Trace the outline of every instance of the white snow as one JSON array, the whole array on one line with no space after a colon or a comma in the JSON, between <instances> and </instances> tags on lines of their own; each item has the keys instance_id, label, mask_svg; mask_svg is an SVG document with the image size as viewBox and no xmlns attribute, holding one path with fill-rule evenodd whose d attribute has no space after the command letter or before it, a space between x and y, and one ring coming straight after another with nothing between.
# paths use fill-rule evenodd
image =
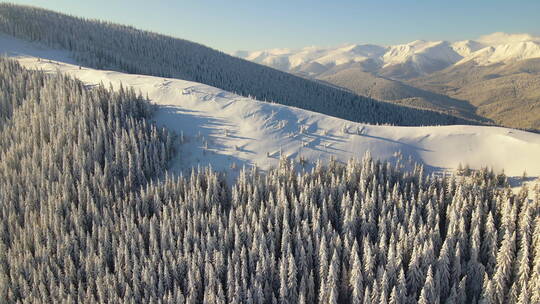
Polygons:
<instances>
[{"instance_id":1,"label":"white snow","mask_svg":"<svg viewBox=\"0 0 540 304\"><path fill-rule=\"evenodd\" d=\"M485 47L487 47L486 46L479 42L471 40L462 40L464 41L459 41L452 43L451 48L457 53L461 56L464 57L470 56L472 53L477 51Z\"/></svg>"},{"instance_id":2,"label":"white snow","mask_svg":"<svg viewBox=\"0 0 540 304\"><path fill-rule=\"evenodd\" d=\"M245 59L276 68L284 70L292 70L307 63L317 63L329 67L352 62L360 62L364 60L381 56L385 51L384 47L373 45L365 45L350 44L332 48L306 47L299 50L283 49L272 49L263 51L247 52L240 51L234 54Z\"/></svg>"},{"instance_id":3,"label":"white snow","mask_svg":"<svg viewBox=\"0 0 540 304\"><path fill-rule=\"evenodd\" d=\"M379 126L360 124L296 108L249 99L203 84L181 80L130 74L85 68L59 61L40 60L32 55L35 50L31 49L15 50L18 40L3 37L0 41L0 53L10 49L20 63L28 68L69 74L88 84L110 83L117 87L122 83L146 94L159 106L154 119L158 124L183 135L184 141L179 147L178 154L171 169L175 172L184 172L197 165L209 165L218 170L228 170L232 176L238 171L230 168L233 163L238 167L255 165L264 171L278 163L280 153L290 157L304 156L311 163L318 159L327 160L333 157L343 161L353 158L361 158L367 150L376 158L392 159L397 152L425 164L428 169L439 171L455 170L459 164L469 164L473 169L488 165L498 171L504 169L508 175L520 176L525 170L529 176L540 176L540 135L508 128L458 125L454 126L411 127ZM55 51L40 49L45 53Z\"/></svg>"},{"instance_id":4,"label":"white snow","mask_svg":"<svg viewBox=\"0 0 540 304\"><path fill-rule=\"evenodd\" d=\"M389 47L388 51L383 55L384 67L404 63L410 60L417 61L420 66L426 61L430 61L434 60L450 64L454 63L461 58L459 54L454 51L449 43L445 41L428 42L419 40L406 44L398 45Z\"/></svg>"},{"instance_id":5,"label":"white snow","mask_svg":"<svg viewBox=\"0 0 540 304\"><path fill-rule=\"evenodd\" d=\"M69 52L64 50L57 50L46 47L36 43L33 43L18 39L16 39L8 35L0 34L0 56L14 57L25 56L30 56L43 59L60 61L66 63L76 64L75 60L71 56Z\"/></svg>"},{"instance_id":6,"label":"white snow","mask_svg":"<svg viewBox=\"0 0 540 304\"><path fill-rule=\"evenodd\" d=\"M525 42L516 42L505 44L501 44L494 46L489 46L472 53L455 64L460 64L471 61L471 60L475 62L479 65L489 65L499 63L503 63L527 59L540 57L540 42L527 41Z\"/></svg>"}]
</instances>

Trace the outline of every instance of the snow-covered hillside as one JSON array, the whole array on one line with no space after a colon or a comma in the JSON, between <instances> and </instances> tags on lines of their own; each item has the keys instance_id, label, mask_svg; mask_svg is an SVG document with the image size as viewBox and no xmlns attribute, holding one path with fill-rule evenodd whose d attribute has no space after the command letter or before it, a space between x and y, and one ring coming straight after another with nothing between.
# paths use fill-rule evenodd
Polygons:
<instances>
[{"instance_id":1,"label":"snow-covered hillside","mask_svg":"<svg viewBox=\"0 0 540 304\"><path fill-rule=\"evenodd\" d=\"M477 121L454 116L450 113L436 112L379 101L318 81L314 81L235 57L194 42L146 31L123 25L79 18L37 8L1 3L0 8L0 35L7 35L18 39L39 43L52 48L68 51L77 63L91 68L112 70L130 73L195 81L257 99L300 108L358 122L381 123L415 126L438 124L445 125L458 124L477 124ZM318 69L313 65L312 70Z\"/></svg>"},{"instance_id":2,"label":"snow-covered hillside","mask_svg":"<svg viewBox=\"0 0 540 304\"><path fill-rule=\"evenodd\" d=\"M525 171L531 176L540 176L540 135L506 128L470 126L418 127L402 127L365 125L295 108L253 100L195 82L90 69L57 61L45 60L30 56L23 56L24 50L13 53L22 65L29 68L71 74L89 85L103 83L118 87L122 84L146 94L159 106L155 118L158 124L175 131L182 141L173 168L177 172L188 170L194 165L209 165L218 170L255 165L264 170L277 164L280 153L290 157L304 157L311 163L317 159L326 160L333 157L345 161L353 157L361 158L367 150L376 158L391 159L398 151L408 158L422 162L430 169L442 171L455 169L462 163L473 167L490 166L497 170L503 170L510 175L520 175ZM5 52L5 42L0 51Z\"/></svg>"},{"instance_id":3,"label":"snow-covered hillside","mask_svg":"<svg viewBox=\"0 0 540 304\"><path fill-rule=\"evenodd\" d=\"M248 52L242 51L236 53L237 56L282 70L296 72L305 72L305 66L317 64L320 68L311 72L308 69L307 74L315 76L336 66L347 65L369 61L371 70L374 65L378 68L386 68L394 66L407 64L413 68L417 74L424 75L433 72L434 68L439 70L454 64L459 64L473 60L480 65L488 65L496 63L507 62L540 57L540 38L525 34L493 33L474 40L467 40L454 42L440 41L427 41L419 40L404 44L387 46L380 46L367 44L363 45L350 44L342 46L328 48L316 47L309 47L298 50L284 49L275 49L263 51Z\"/></svg>"}]
</instances>

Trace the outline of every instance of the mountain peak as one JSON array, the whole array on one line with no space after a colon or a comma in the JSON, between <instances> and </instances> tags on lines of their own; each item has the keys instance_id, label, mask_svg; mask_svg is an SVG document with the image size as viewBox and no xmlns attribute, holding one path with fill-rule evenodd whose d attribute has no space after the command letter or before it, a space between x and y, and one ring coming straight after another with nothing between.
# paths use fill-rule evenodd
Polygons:
<instances>
[{"instance_id":1,"label":"mountain peak","mask_svg":"<svg viewBox=\"0 0 540 304\"><path fill-rule=\"evenodd\" d=\"M529 34L524 33L512 34L501 32L496 32L491 34L485 35L478 38L477 41L487 46L495 46L505 44L509 44L522 42L531 41L540 42L540 37L535 37Z\"/></svg>"},{"instance_id":2,"label":"mountain peak","mask_svg":"<svg viewBox=\"0 0 540 304\"><path fill-rule=\"evenodd\" d=\"M414 46L421 45L426 43L426 41L424 40L418 39L420 40L415 40L406 44L407 45Z\"/></svg>"}]
</instances>

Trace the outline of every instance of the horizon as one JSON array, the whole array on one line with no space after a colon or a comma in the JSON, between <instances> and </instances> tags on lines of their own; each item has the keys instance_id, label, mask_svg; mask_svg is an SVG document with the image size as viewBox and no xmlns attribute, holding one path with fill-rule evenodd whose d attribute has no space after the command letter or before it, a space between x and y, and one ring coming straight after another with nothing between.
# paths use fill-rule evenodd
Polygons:
<instances>
[{"instance_id":1,"label":"horizon","mask_svg":"<svg viewBox=\"0 0 540 304\"><path fill-rule=\"evenodd\" d=\"M417 40L434 41L445 40L450 41L473 40L481 36L499 32L540 36L540 21L533 16L540 10L540 1L521 1L517 3L507 3L503 1L479 1L472 3L462 0L453 3L417 1L405 5L398 0L385 0L383 5L373 0L360 3L349 0L333 3L318 1L299 0L292 3L265 3L238 1L231 3L215 0L204 3L197 1L157 1L150 3L140 0L128 1L124 0L112 1L96 0L91 3L75 2L68 0L49 1L43 0L14 0L9 3L34 6L80 17L96 19L125 25L199 43L230 54L240 51L255 51L269 49L300 49L308 47L332 47L350 44L373 44L386 46L406 43ZM466 7L469 13L463 14L460 7Z\"/></svg>"}]
</instances>

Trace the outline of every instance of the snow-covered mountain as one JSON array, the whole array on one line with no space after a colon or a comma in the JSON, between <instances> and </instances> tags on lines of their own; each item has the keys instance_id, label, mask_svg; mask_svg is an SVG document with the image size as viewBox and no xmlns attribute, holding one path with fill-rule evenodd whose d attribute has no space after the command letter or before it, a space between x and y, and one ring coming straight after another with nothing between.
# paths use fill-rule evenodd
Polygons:
<instances>
[{"instance_id":1,"label":"snow-covered mountain","mask_svg":"<svg viewBox=\"0 0 540 304\"><path fill-rule=\"evenodd\" d=\"M470 56L472 53L477 51L485 47L485 45L479 42L471 40L462 40L464 41L459 41L452 43L452 49L457 53L464 58Z\"/></svg>"},{"instance_id":2,"label":"snow-covered mountain","mask_svg":"<svg viewBox=\"0 0 540 304\"><path fill-rule=\"evenodd\" d=\"M388 47L385 53L382 57L384 63L382 67L385 67L397 64L402 64L411 61L421 65L431 61L436 61L447 64L450 64L458 60L459 56L452 48L451 44L445 41L428 42L428 41L417 40L410 43L392 46Z\"/></svg>"},{"instance_id":3,"label":"snow-covered mountain","mask_svg":"<svg viewBox=\"0 0 540 304\"><path fill-rule=\"evenodd\" d=\"M314 64L327 67L332 66L355 62L361 62L373 58L377 58L385 54L386 48L374 45L361 45L351 44L333 48L307 47L299 50L285 49L273 49L262 51L249 52L241 51L235 53L236 56L252 61L283 70L294 71L306 65L312 65Z\"/></svg>"},{"instance_id":4,"label":"snow-covered mountain","mask_svg":"<svg viewBox=\"0 0 540 304\"><path fill-rule=\"evenodd\" d=\"M532 133L499 127L465 126L402 127L366 125L292 107L259 101L239 96L211 86L189 81L92 69L70 64L69 54L35 47L27 42L1 40L0 51L16 59L27 68L70 74L91 86L101 83L118 88L120 84L141 92L158 105L155 119L158 124L174 131L179 135L178 153L172 169L176 172L184 173L195 165L209 165L219 170L239 171L230 168L255 165L264 170L276 165L281 154L293 158L305 158L311 166L317 159L325 160L335 158L344 161L354 157L361 158L367 150L378 159L393 159L400 151L405 160L410 158L423 163L433 171L450 171L462 164L468 164L474 168L489 166L515 176L520 175L526 170L529 176L540 176L540 163L536 160L540 152L540 135Z\"/></svg>"},{"instance_id":5,"label":"snow-covered mountain","mask_svg":"<svg viewBox=\"0 0 540 304\"><path fill-rule=\"evenodd\" d=\"M479 37L476 41L469 41L468 51L463 52L463 58L455 64L460 64L472 61L479 65L484 66L499 63L508 63L528 59L540 57L540 37L535 37L528 34L510 34L499 32ZM456 42L455 44L463 45L464 42Z\"/></svg>"},{"instance_id":6,"label":"snow-covered mountain","mask_svg":"<svg viewBox=\"0 0 540 304\"><path fill-rule=\"evenodd\" d=\"M249 52L241 51L234 55L282 70L294 72L303 72L311 76L317 76L334 67L369 62L371 69L379 70L396 66L407 66L407 71L414 70L410 74L416 76L422 76L448 67L452 65L473 61L479 65L487 65L540 57L540 38L525 34L494 33L474 40L467 40L454 42L442 41L427 41L419 40L404 44L387 46L380 46L369 44L360 45L352 44L329 48L315 47L309 47L298 50L284 49L274 49L262 51ZM313 69L314 64L318 69Z\"/></svg>"},{"instance_id":7,"label":"snow-covered mountain","mask_svg":"<svg viewBox=\"0 0 540 304\"><path fill-rule=\"evenodd\" d=\"M533 42L540 42L540 37L536 37L532 35L524 33L520 34L510 34L502 32L496 32L491 34L482 36L477 39L476 40L480 43L486 46L494 46L506 44L511 44L515 43L532 41Z\"/></svg>"},{"instance_id":8,"label":"snow-covered mountain","mask_svg":"<svg viewBox=\"0 0 540 304\"><path fill-rule=\"evenodd\" d=\"M479 65L486 66L498 63L506 63L540 57L540 43L533 41L520 41L522 42L509 43L486 47L472 53L455 64L458 65L467 62L473 61Z\"/></svg>"}]
</instances>

